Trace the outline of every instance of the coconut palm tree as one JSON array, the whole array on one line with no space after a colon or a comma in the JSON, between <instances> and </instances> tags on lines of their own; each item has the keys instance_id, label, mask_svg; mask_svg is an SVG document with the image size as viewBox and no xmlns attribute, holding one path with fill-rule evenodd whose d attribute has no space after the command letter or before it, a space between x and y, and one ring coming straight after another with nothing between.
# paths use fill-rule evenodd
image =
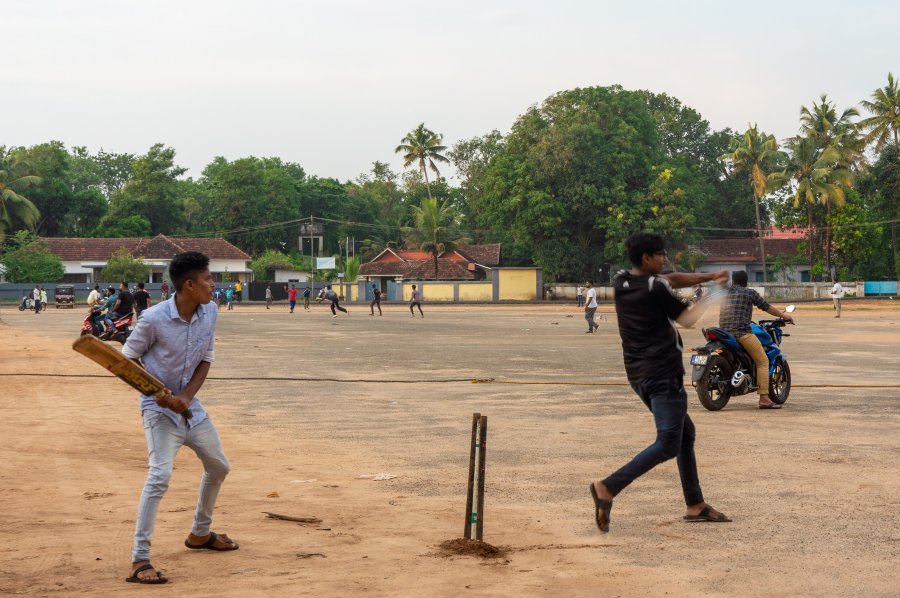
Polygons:
<instances>
[{"instance_id":1,"label":"coconut palm tree","mask_svg":"<svg viewBox=\"0 0 900 598\"><path fill-rule=\"evenodd\" d=\"M767 281L767 271L763 229L760 210L760 201L772 187L767 171L776 167L782 155L778 148L778 144L774 136L759 131L757 125L753 125L740 137L732 140L730 152L722 157L726 162L730 163L733 173L743 173L747 175L752 188L755 205L757 227L757 231L763 268L763 279Z\"/></svg>"},{"instance_id":2,"label":"coconut palm tree","mask_svg":"<svg viewBox=\"0 0 900 598\"><path fill-rule=\"evenodd\" d=\"M888 143L900 144L900 86L894 78L893 74L888 72L888 83L885 87L875 90L872 94L872 101L861 101L862 106L873 115L860 122L860 126L868 131L865 139L866 143L875 143L875 151L880 153Z\"/></svg>"},{"instance_id":3,"label":"coconut palm tree","mask_svg":"<svg viewBox=\"0 0 900 598\"><path fill-rule=\"evenodd\" d=\"M812 212L814 204L818 202L826 206L826 211L829 216L832 206L842 206L845 200L845 189L852 184L852 175L848 169L839 165L840 157L839 150L830 145L821 150L816 139L808 137L797 137L789 139L787 158L784 171L769 175L769 180L779 186L793 179L795 185L794 200L794 207L798 208L802 200L806 205L809 235L809 259L812 264L815 241L815 231ZM826 227L826 260L829 273L831 260L830 243L830 227Z\"/></svg>"},{"instance_id":4,"label":"coconut palm tree","mask_svg":"<svg viewBox=\"0 0 900 598\"><path fill-rule=\"evenodd\" d=\"M423 201L421 205L412 207L415 226L404 228L403 232L407 239L407 245L421 251L431 253L434 261L434 277L438 278L438 256L445 251L452 251L462 245L466 244L470 240L457 236L454 210L445 202L439 204L437 200L429 198Z\"/></svg>"},{"instance_id":5,"label":"coconut palm tree","mask_svg":"<svg viewBox=\"0 0 900 598\"><path fill-rule=\"evenodd\" d=\"M865 162L864 150L866 143L859 133L858 123L853 122L854 118L859 117L859 111L855 108L849 108L839 113L834 102L829 101L826 94L821 94L819 103L813 102L811 109L803 106L800 111L800 135L815 139L821 149L830 146L836 149L838 153L837 164L850 168L857 172Z\"/></svg>"},{"instance_id":6,"label":"coconut palm tree","mask_svg":"<svg viewBox=\"0 0 900 598\"><path fill-rule=\"evenodd\" d=\"M29 200L17 191L29 185L41 183L41 178L33 175L19 176L12 173L12 168L10 152L4 147L0 147L0 238L20 225L33 231L40 219L40 214L36 206Z\"/></svg>"},{"instance_id":7,"label":"coconut palm tree","mask_svg":"<svg viewBox=\"0 0 900 598\"><path fill-rule=\"evenodd\" d=\"M408 167L416 161L425 178L429 199L431 199L430 185L427 171L429 167L439 178L440 173L435 162L449 163L449 159L440 153L446 151L447 147L443 145L442 136L425 127L424 122L420 124L403 138L400 145L395 148L395 153L403 153L404 167Z\"/></svg>"}]
</instances>

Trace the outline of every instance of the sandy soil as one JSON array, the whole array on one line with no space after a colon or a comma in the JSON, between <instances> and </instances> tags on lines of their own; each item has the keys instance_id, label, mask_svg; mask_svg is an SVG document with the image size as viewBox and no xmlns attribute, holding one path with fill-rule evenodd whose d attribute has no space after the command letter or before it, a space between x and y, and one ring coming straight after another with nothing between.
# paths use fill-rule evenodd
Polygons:
<instances>
[{"instance_id":1,"label":"sandy soil","mask_svg":"<svg viewBox=\"0 0 900 598\"><path fill-rule=\"evenodd\" d=\"M758 411L752 398L738 397L719 413L706 412L691 391L691 413L697 427L701 479L707 500L736 519L728 525L685 524L675 463L663 464L617 498L610 535L595 530L587 484L618 467L653 439L652 419L626 385L612 310L597 335L585 335L580 311L570 306L425 306L427 318L412 320L402 306L387 306L381 319L358 307L335 321L322 305L307 314L245 306L220 316L216 362L201 395L218 428L233 468L220 496L214 528L241 542L241 550L225 554L188 552L182 544L190 525L201 467L189 449L182 451L158 520L152 559L173 581L155 590L126 584L135 511L146 468L146 450L134 392L68 348L83 319L82 310L23 313L4 308L0 322L0 595L64 596L89 595L345 596L349 594L381 596L900 596L900 351L900 306L887 302L848 302L839 321L825 305L802 304L784 349L790 357L796 387L782 412ZM438 545L462 535L469 426L474 411L489 415L485 540L510 550L501 560L441 556ZM321 518L321 524L306 525L267 519L262 511ZM358 478L379 472L398 476L386 482ZM698 331L685 332L686 344L701 342Z\"/></svg>"}]
</instances>

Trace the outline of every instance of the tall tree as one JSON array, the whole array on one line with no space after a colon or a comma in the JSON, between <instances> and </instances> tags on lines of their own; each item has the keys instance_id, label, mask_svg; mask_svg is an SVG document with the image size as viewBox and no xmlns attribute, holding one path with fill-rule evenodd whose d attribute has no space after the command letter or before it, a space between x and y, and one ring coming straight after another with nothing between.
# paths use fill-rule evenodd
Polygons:
<instances>
[{"instance_id":1,"label":"tall tree","mask_svg":"<svg viewBox=\"0 0 900 598\"><path fill-rule=\"evenodd\" d=\"M756 216L757 231L763 268L763 275L764 281L768 281L768 276L764 243L764 234L761 217L760 202L770 189L770 184L767 171L771 172L776 167L781 156L775 136L759 131L757 125L753 125L745 131L743 135L732 142L730 152L723 157L731 166L733 172L737 174L742 173L748 177L753 193Z\"/></svg>"},{"instance_id":2,"label":"tall tree","mask_svg":"<svg viewBox=\"0 0 900 598\"><path fill-rule=\"evenodd\" d=\"M868 143L874 143L875 151L880 153L889 142L900 146L900 86L894 78L893 74L889 72L887 85L872 92L872 101L861 101L862 106L873 115L860 122L860 126L868 131L864 140Z\"/></svg>"},{"instance_id":3,"label":"tall tree","mask_svg":"<svg viewBox=\"0 0 900 598\"><path fill-rule=\"evenodd\" d=\"M16 157L4 146L0 146L0 242L3 236L20 228L35 230L40 218L40 213L36 206L22 194L24 188L41 182L41 178L34 175L21 175L15 172L16 166Z\"/></svg>"},{"instance_id":4,"label":"tall tree","mask_svg":"<svg viewBox=\"0 0 900 598\"><path fill-rule=\"evenodd\" d=\"M449 163L449 159L440 153L446 151L447 147L443 145L442 136L425 127L424 122L420 124L403 138L400 145L395 148L395 153L403 153L405 168L417 161L419 169L424 175L429 198L432 199L427 170L431 169L440 178L440 172L435 162Z\"/></svg>"},{"instance_id":5,"label":"tall tree","mask_svg":"<svg viewBox=\"0 0 900 598\"><path fill-rule=\"evenodd\" d=\"M826 94L822 94L818 103L814 102L810 108L803 106L800 111L800 135L814 139L818 144L819 148L833 147L838 153L836 163L856 171L865 163L865 143L859 134L858 126L852 119L859 117L859 111L853 107L839 111L834 102L829 101Z\"/></svg>"},{"instance_id":6,"label":"tall tree","mask_svg":"<svg viewBox=\"0 0 900 598\"><path fill-rule=\"evenodd\" d=\"M434 266L434 277L438 278L438 256L445 251L452 251L469 240L463 238L456 232L454 211L445 202L439 205L437 199L427 199L419 206L412 207L414 221L415 225L404 230L409 245L422 251L432 254Z\"/></svg>"},{"instance_id":7,"label":"tall tree","mask_svg":"<svg viewBox=\"0 0 900 598\"><path fill-rule=\"evenodd\" d=\"M802 200L806 207L808 232L808 248L810 264L813 264L813 253L816 246L816 239L813 215L813 208L816 203L822 203L829 214L832 207L843 205L845 200L845 188L851 184L852 180L849 170L839 165L840 159L839 151L832 146L819 147L819 141L811 137L795 137L788 141L785 169L781 172L770 175L770 180L779 184L789 181L794 182L794 207L799 208ZM830 227L826 226L826 262L830 272Z\"/></svg>"}]
</instances>

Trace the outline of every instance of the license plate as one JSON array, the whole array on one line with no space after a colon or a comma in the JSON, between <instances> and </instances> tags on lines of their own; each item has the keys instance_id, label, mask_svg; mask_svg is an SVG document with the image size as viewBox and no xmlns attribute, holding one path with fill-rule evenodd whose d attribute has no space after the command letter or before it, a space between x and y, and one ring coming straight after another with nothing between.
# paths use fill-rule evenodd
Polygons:
<instances>
[{"instance_id":1,"label":"license plate","mask_svg":"<svg viewBox=\"0 0 900 598\"><path fill-rule=\"evenodd\" d=\"M690 361L692 365L705 365L708 359L708 355L693 355Z\"/></svg>"}]
</instances>

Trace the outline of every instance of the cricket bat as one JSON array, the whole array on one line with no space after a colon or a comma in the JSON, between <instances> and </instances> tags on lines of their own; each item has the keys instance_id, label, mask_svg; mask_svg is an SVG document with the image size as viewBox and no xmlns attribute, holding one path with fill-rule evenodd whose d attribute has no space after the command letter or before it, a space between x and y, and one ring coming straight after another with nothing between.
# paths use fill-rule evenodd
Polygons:
<instances>
[{"instance_id":1,"label":"cricket bat","mask_svg":"<svg viewBox=\"0 0 900 598\"><path fill-rule=\"evenodd\" d=\"M165 389L165 385L137 363L129 359L118 351L92 335L84 335L73 341L73 349L94 361L146 396L155 397L162 395ZM186 409L182 414L187 420L192 417L191 409Z\"/></svg>"}]
</instances>

